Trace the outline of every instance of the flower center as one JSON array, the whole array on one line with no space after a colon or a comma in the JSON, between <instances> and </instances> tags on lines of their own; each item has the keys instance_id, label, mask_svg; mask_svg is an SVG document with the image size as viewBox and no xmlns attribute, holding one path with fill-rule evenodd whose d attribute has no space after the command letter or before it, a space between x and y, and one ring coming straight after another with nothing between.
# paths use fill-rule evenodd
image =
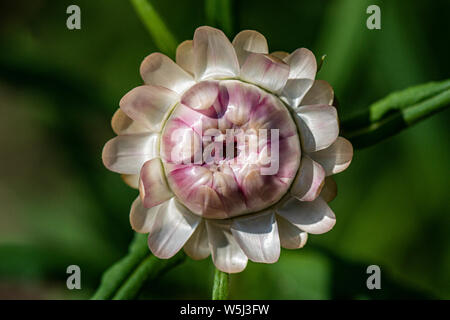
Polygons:
<instances>
[{"instance_id":1,"label":"flower center","mask_svg":"<svg viewBox=\"0 0 450 320\"><path fill-rule=\"evenodd\" d=\"M209 218L224 219L263 210L280 200L288 190L298 170L300 159L300 145L296 126L289 112L281 101L275 96L264 91L256 86L235 80L201 82L186 92L167 120L163 129L160 150L169 186L181 202L194 213Z\"/></svg>"}]
</instances>

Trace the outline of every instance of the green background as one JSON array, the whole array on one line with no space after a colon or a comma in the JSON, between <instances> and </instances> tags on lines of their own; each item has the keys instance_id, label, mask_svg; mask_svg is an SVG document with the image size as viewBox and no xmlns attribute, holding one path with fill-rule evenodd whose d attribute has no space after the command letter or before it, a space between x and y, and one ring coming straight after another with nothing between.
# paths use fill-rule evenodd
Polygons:
<instances>
[{"instance_id":1,"label":"green background","mask_svg":"<svg viewBox=\"0 0 450 320\"><path fill-rule=\"evenodd\" d=\"M122 182L119 176L105 169L101 161L101 150L105 142L113 136L110 119L120 99L127 91L141 83L138 68L143 58L157 49L129 2L116 0L66 1L2 1L0 14L0 299L74 299L89 298L98 286L102 272L125 253L133 234L128 221L129 208L137 193ZM350 168L337 176L338 196L331 204L338 220L332 232L318 236L311 235L305 249L282 252L279 262L273 265L250 263L245 271L231 277L230 298L238 299L421 298L450 298L450 225L449 190L450 137L448 127L450 115L447 110L375 146L356 151ZM228 34L231 38L241 29L256 29L266 36L271 51L291 51L299 47L311 48L318 58L326 52L327 58L317 78L330 81L340 102L338 111L343 118L396 90L420 83L448 78L450 69L449 48L450 1L380 1L344 0L340 1L244 0L233 2L233 30ZM199 262L188 260L144 288L141 298L210 299L214 268L209 258ZM151 2L179 41L192 38L195 28L206 23L205 1L153 0ZM81 266L82 290L66 289L66 267L73 264ZM66 29L66 7L75 3L81 7L81 30ZM380 265L382 274L381 290L368 291L366 267L373 264ZM372 3L381 7L381 30L368 30L366 9Z\"/></svg>"}]
</instances>

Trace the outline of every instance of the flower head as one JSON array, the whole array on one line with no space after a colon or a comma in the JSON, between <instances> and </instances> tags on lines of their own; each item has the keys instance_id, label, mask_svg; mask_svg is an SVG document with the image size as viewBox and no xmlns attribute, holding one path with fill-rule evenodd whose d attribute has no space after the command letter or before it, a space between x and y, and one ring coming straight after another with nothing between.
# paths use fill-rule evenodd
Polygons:
<instances>
[{"instance_id":1,"label":"flower head","mask_svg":"<svg viewBox=\"0 0 450 320\"><path fill-rule=\"evenodd\" d=\"M108 169L122 174L125 182L139 190L140 194L131 207L130 222L135 231L149 234L148 242L150 250L159 258L170 258L182 248L194 259L203 259L211 255L217 268L226 272L241 272L246 266L248 259L256 262L271 263L278 261L281 246L289 249L300 248L305 245L308 233L317 234L329 231L335 225L335 216L327 204L336 196L336 185L330 176L347 168L351 161L353 150L349 142L338 135L339 130L336 110L332 105L334 97L332 88L327 82L315 79L317 66L315 57L308 49L300 48L291 53L275 52L269 54L266 39L256 31L246 30L239 33L231 43L221 31L210 27L200 27L195 32L193 40L181 43L176 50L176 62L159 53L153 53L143 60L140 71L145 84L132 90L122 98L119 109L112 118L112 128L118 136L106 143L103 152L103 162Z\"/></svg>"}]
</instances>

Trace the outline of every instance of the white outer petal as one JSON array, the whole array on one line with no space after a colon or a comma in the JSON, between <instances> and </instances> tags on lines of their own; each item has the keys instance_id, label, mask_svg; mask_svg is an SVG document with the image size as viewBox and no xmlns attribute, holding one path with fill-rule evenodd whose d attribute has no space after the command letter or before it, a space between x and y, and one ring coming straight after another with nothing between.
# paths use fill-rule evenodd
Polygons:
<instances>
[{"instance_id":1,"label":"white outer petal","mask_svg":"<svg viewBox=\"0 0 450 320\"><path fill-rule=\"evenodd\" d=\"M173 198L160 205L156 214L154 223L153 223L149 232L148 244L150 249L155 256L162 259L167 259L173 256L184 246L186 242L194 232L201 220L201 218L191 213L174 198Z\"/></svg>"},{"instance_id":2,"label":"white outer petal","mask_svg":"<svg viewBox=\"0 0 450 320\"><path fill-rule=\"evenodd\" d=\"M293 198L287 201L282 207L277 209L277 213L300 229L312 234L321 234L327 232L332 229L336 222L334 214L325 201L320 196L316 200L309 202L303 202Z\"/></svg>"},{"instance_id":3,"label":"white outer petal","mask_svg":"<svg viewBox=\"0 0 450 320\"><path fill-rule=\"evenodd\" d=\"M184 246L184 250L188 256L195 260L200 260L205 258L210 255L210 250L208 240L208 236L204 220L202 220L196 230L189 239Z\"/></svg>"},{"instance_id":4,"label":"white outer petal","mask_svg":"<svg viewBox=\"0 0 450 320\"><path fill-rule=\"evenodd\" d=\"M288 249L297 249L301 248L306 244L308 236L307 232L300 229L281 216L277 214L277 220L279 231L280 242L282 247Z\"/></svg>"},{"instance_id":5,"label":"white outer petal","mask_svg":"<svg viewBox=\"0 0 450 320\"><path fill-rule=\"evenodd\" d=\"M145 208L142 203L141 198L138 196L134 201L131 207L130 214L130 223L133 230L140 233L149 233L154 223L157 212L161 206L155 206L151 208Z\"/></svg>"},{"instance_id":6,"label":"white outer petal","mask_svg":"<svg viewBox=\"0 0 450 320\"><path fill-rule=\"evenodd\" d=\"M243 30L236 35L232 42L240 65L242 66L250 53L259 53L268 54L268 46L267 41L264 36L260 33L256 31L252 30Z\"/></svg>"},{"instance_id":7,"label":"white outer petal","mask_svg":"<svg viewBox=\"0 0 450 320\"><path fill-rule=\"evenodd\" d=\"M176 104L179 99L179 95L175 92L164 87L149 85L144 85L135 88L130 91L121 99L119 104L121 109L131 118L138 123L141 123L155 132L161 131L164 120L170 108Z\"/></svg>"},{"instance_id":8,"label":"white outer petal","mask_svg":"<svg viewBox=\"0 0 450 320\"><path fill-rule=\"evenodd\" d=\"M196 29L194 35L193 44L195 60L194 71L196 80L199 81L214 78L234 77L239 75L239 63L234 48L228 39L222 31L208 26L204 26Z\"/></svg>"},{"instance_id":9,"label":"white outer petal","mask_svg":"<svg viewBox=\"0 0 450 320\"><path fill-rule=\"evenodd\" d=\"M290 193L300 201L312 201L316 199L319 195L323 186L325 177L325 172L323 168L316 162L306 155L303 155L301 159L300 165L299 172L297 176L293 182L291 188Z\"/></svg>"},{"instance_id":10,"label":"white outer petal","mask_svg":"<svg viewBox=\"0 0 450 320\"><path fill-rule=\"evenodd\" d=\"M314 105L310 106L302 106L296 109L298 117L296 120L299 127L302 149L309 153L327 148L337 139L339 132L339 127L338 123L337 112L334 107L326 105Z\"/></svg>"},{"instance_id":11,"label":"white outer petal","mask_svg":"<svg viewBox=\"0 0 450 320\"><path fill-rule=\"evenodd\" d=\"M119 107L114 114L111 121L111 125L114 132L118 135L133 134L145 133L152 132L150 128L144 124L136 122L125 114Z\"/></svg>"},{"instance_id":12,"label":"white outer petal","mask_svg":"<svg viewBox=\"0 0 450 320\"><path fill-rule=\"evenodd\" d=\"M189 73L193 75L194 73L194 64L195 62L193 50L193 41L191 40L186 40L179 44L176 50L176 63Z\"/></svg>"},{"instance_id":13,"label":"white outer petal","mask_svg":"<svg viewBox=\"0 0 450 320\"><path fill-rule=\"evenodd\" d=\"M214 264L220 270L229 273L235 273L240 272L245 269L248 259L247 257L238 244L231 232L229 222L221 220L206 220L206 224L208 235L208 240Z\"/></svg>"},{"instance_id":14,"label":"white outer petal","mask_svg":"<svg viewBox=\"0 0 450 320\"><path fill-rule=\"evenodd\" d=\"M140 73L145 83L151 85L161 86L167 88L180 94L193 85L195 82L191 75L179 66L168 57L160 53L156 52L151 54L144 59L140 67Z\"/></svg>"},{"instance_id":15,"label":"white outer petal","mask_svg":"<svg viewBox=\"0 0 450 320\"><path fill-rule=\"evenodd\" d=\"M335 174L344 171L350 164L352 160L353 154L353 148L351 143L346 139L342 137L338 137L332 145L327 148L310 154L311 158L320 163L325 170L327 176Z\"/></svg>"},{"instance_id":16,"label":"white outer petal","mask_svg":"<svg viewBox=\"0 0 450 320\"><path fill-rule=\"evenodd\" d=\"M298 106L310 88L312 87L317 69L317 63L314 54L309 50L305 48L299 48L283 59L289 66L290 70L289 74L289 78L282 92L282 99L292 107L294 108Z\"/></svg>"},{"instance_id":17,"label":"white outer petal","mask_svg":"<svg viewBox=\"0 0 450 320\"><path fill-rule=\"evenodd\" d=\"M254 53L249 55L241 69L241 78L246 81L256 84L266 89L275 93L279 93L284 87L288 79L289 71L289 67L283 61L269 55Z\"/></svg>"},{"instance_id":18,"label":"white outer petal","mask_svg":"<svg viewBox=\"0 0 450 320\"><path fill-rule=\"evenodd\" d=\"M305 48L298 48L283 60L290 66L290 70L289 77L291 79L304 79L302 78L310 79L314 79L316 74L317 68L317 64L316 59L313 53L309 50Z\"/></svg>"},{"instance_id":19,"label":"white outer petal","mask_svg":"<svg viewBox=\"0 0 450 320\"><path fill-rule=\"evenodd\" d=\"M125 135L120 135L108 141L103 148L102 159L105 166L112 171L125 174L138 174L142 166L146 161L158 156L158 151L157 149L159 134L153 133L147 134Z\"/></svg>"},{"instance_id":20,"label":"white outer petal","mask_svg":"<svg viewBox=\"0 0 450 320\"><path fill-rule=\"evenodd\" d=\"M139 174L122 174L121 176L123 180L126 184L132 188L137 189L139 188Z\"/></svg>"},{"instance_id":21,"label":"white outer petal","mask_svg":"<svg viewBox=\"0 0 450 320\"><path fill-rule=\"evenodd\" d=\"M280 239L279 239L277 223L273 212L269 212L265 213L260 213L253 215L234 219L231 228L232 233L244 252L251 261L265 263L273 263L278 260L280 253Z\"/></svg>"},{"instance_id":22,"label":"white outer petal","mask_svg":"<svg viewBox=\"0 0 450 320\"><path fill-rule=\"evenodd\" d=\"M301 105L314 105L319 104L332 105L334 97L334 93L333 89L329 83L323 80L315 80L312 86L301 101Z\"/></svg>"},{"instance_id":23,"label":"white outer petal","mask_svg":"<svg viewBox=\"0 0 450 320\"><path fill-rule=\"evenodd\" d=\"M329 176L325 178L325 182L321 192L320 195L326 202L331 202L337 195L337 185L333 178Z\"/></svg>"}]
</instances>

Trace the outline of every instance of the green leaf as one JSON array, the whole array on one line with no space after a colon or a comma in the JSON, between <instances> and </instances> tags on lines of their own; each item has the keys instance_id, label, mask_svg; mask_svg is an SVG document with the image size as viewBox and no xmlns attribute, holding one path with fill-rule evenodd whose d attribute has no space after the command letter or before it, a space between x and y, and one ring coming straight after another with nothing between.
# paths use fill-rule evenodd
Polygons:
<instances>
[{"instance_id":1,"label":"green leaf","mask_svg":"<svg viewBox=\"0 0 450 320\"><path fill-rule=\"evenodd\" d=\"M370 105L368 109L361 113L344 120L341 125L342 135L351 141L356 148L360 148L370 146L398 133L404 129L446 108L450 105L450 80L445 80L440 82L432 82L416 86L397 92L391 93L386 97Z\"/></svg>"},{"instance_id":2,"label":"green leaf","mask_svg":"<svg viewBox=\"0 0 450 320\"><path fill-rule=\"evenodd\" d=\"M117 300L132 299L136 297L144 284L148 281L155 278L179 264L185 259L185 255L181 253L168 260L160 260L150 254L147 244L147 235L141 234L136 234L130 246L128 254L111 267L103 274L100 286L92 298L94 300L114 299Z\"/></svg>"},{"instance_id":3,"label":"green leaf","mask_svg":"<svg viewBox=\"0 0 450 320\"><path fill-rule=\"evenodd\" d=\"M229 274L221 271L217 269L215 269L214 281L213 285L212 300L226 300L228 296L228 290Z\"/></svg>"},{"instance_id":4,"label":"green leaf","mask_svg":"<svg viewBox=\"0 0 450 320\"><path fill-rule=\"evenodd\" d=\"M205 0L205 9L207 24L218 27L224 31L224 33L230 36L233 30L232 10L232 5L231 0Z\"/></svg>"},{"instance_id":5,"label":"green leaf","mask_svg":"<svg viewBox=\"0 0 450 320\"><path fill-rule=\"evenodd\" d=\"M156 11L153 7L148 0L130 0L141 20L144 24L152 37L157 47L164 53L169 56L173 57L175 53L178 41L176 39L165 24L163 20Z\"/></svg>"}]
</instances>

